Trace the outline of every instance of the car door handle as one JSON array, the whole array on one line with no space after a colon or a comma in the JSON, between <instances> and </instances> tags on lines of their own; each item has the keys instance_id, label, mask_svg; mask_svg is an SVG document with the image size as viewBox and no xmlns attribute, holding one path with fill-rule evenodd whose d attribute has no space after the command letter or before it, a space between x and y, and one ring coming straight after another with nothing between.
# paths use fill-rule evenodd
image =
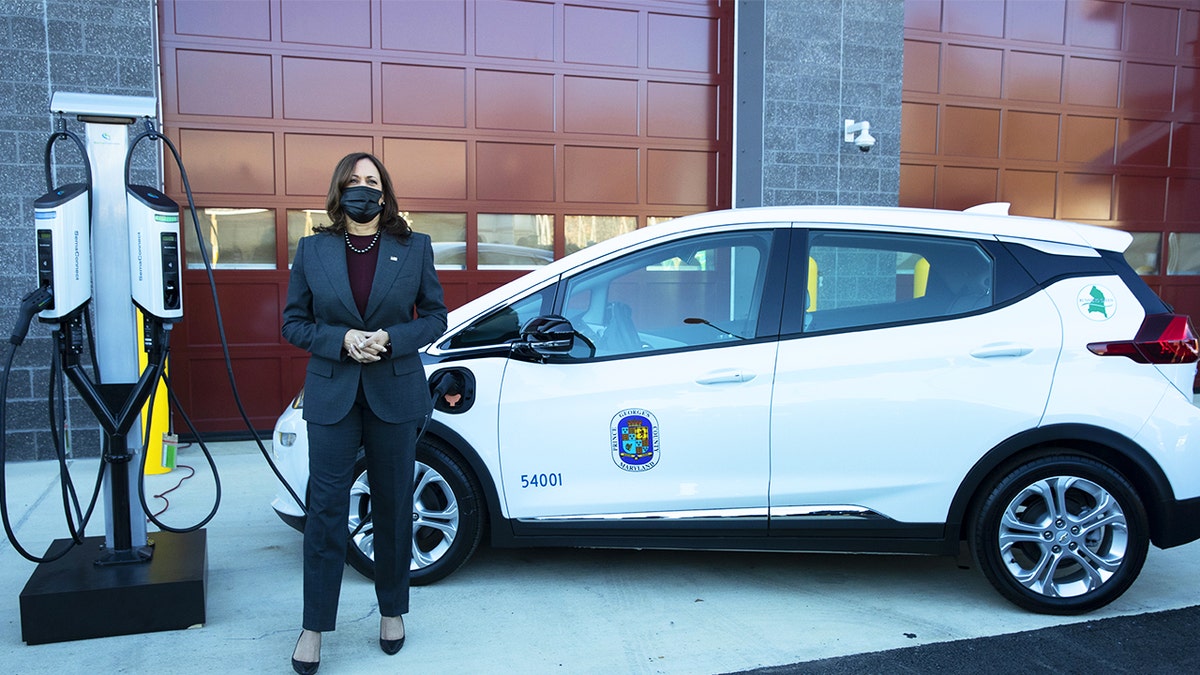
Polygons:
<instances>
[{"instance_id":1,"label":"car door handle","mask_svg":"<svg viewBox=\"0 0 1200 675\"><path fill-rule=\"evenodd\" d=\"M706 374L696 379L697 383L703 385L726 383L737 383L750 381L756 377L756 373L737 369L721 369Z\"/></svg>"},{"instance_id":2,"label":"car door handle","mask_svg":"<svg viewBox=\"0 0 1200 675\"><path fill-rule=\"evenodd\" d=\"M970 352L970 355L976 358L1017 357L1026 355L1033 351L1032 347L1025 344L1010 342L998 342L988 344L978 347Z\"/></svg>"}]
</instances>

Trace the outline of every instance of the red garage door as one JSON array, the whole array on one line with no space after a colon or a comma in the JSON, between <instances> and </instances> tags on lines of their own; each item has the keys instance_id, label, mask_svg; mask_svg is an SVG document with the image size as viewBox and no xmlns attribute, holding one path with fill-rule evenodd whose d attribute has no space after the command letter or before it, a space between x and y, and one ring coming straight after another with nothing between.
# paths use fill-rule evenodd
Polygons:
<instances>
[{"instance_id":1,"label":"red garage door","mask_svg":"<svg viewBox=\"0 0 1200 675\"><path fill-rule=\"evenodd\" d=\"M1200 321L1200 91L1200 2L1189 0L1007 0L984 2L963 0L906 0L900 204L958 209L983 202L1009 201L1013 213L1087 222L1131 231L1135 241L1125 256L1166 301Z\"/></svg>"},{"instance_id":2,"label":"red garage door","mask_svg":"<svg viewBox=\"0 0 1200 675\"><path fill-rule=\"evenodd\" d=\"M164 129L180 149L199 211L201 235L186 230L185 317L175 334L172 369L182 400L202 432L244 430L229 392L207 277L199 260L199 239L211 249L220 303L238 385L256 429L267 429L301 384L305 354L283 343L278 330L294 243L324 218L323 203L333 165L344 153L372 151L389 166L413 228L432 235L448 303L452 308L532 268L613 235L681 215L730 205L733 3L665 1L568 3L515 0L175 0L161 3ZM167 193L185 204L181 179L168 162Z\"/></svg>"}]
</instances>

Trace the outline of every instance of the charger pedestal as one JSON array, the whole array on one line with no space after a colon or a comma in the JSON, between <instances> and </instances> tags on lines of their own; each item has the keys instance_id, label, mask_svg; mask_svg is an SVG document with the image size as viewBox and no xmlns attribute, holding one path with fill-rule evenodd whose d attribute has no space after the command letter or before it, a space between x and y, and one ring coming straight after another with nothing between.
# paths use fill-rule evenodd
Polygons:
<instances>
[{"instance_id":1,"label":"charger pedestal","mask_svg":"<svg viewBox=\"0 0 1200 675\"><path fill-rule=\"evenodd\" d=\"M206 530L185 533L155 532L152 536L154 552L151 560L126 564L105 564L105 537L88 537L57 561L39 564L20 595L22 640L30 645L189 628L205 624L207 571ZM73 543L68 538L52 542L45 555L50 556Z\"/></svg>"},{"instance_id":2,"label":"charger pedestal","mask_svg":"<svg viewBox=\"0 0 1200 675\"><path fill-rule=\"evenodd\" d=\"M29 645L187 628L204 624L207 568L206 533L203 529L187 533L159 532L148 538L145 513L133 497L141 475L138 454L143 443L139 413L162 371L169 327L151 341L145 369L139 364L139 320L132 300L132 271L142 269L131 256L127 186L128 127L156 114L157 98L54 92L50 112L75 116L85 124L91 180L90 242L72 242L75 246L90 245L92 303L96 319L93 342L97 384L93 384L78 361L84 352L79 315L60 322L63 369L106 432L104 453L106 537L86 537L78 547L69 539L54 540L46 557L64 553L61 559L39 564L20 595L22 639Z\"/></svg>"}]
</instances>

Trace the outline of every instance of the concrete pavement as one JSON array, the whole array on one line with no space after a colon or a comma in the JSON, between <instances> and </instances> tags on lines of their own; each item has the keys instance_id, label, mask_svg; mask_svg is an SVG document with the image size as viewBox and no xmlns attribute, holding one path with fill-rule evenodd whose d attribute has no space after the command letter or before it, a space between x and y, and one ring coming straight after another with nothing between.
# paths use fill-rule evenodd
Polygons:
<instances>
[{"instance_id":1,"label":"concrete pavement","mask_svg":"<svg viewBox=\"0 0 1200 675\"><path fill-rule=\"evenodd\" d=\"M458 573L429 587L413 588L407 643L398 656L388 657L377 648L378 614L370 582L346 568L337 632L325 636L321 672L536 673L723 673L1052 627L1200 605L1200 542L1166 551L1152 549L1140 578L1118 602L1085 617L1047 617L1022 611L995 593L977 570L959 569L953 559L904 556L608 551L562 549L494 550L485 546ZM28 646L21 639L19 595L36 566L18 556L7 540L0 540L0 666L5 673L194 672L291 672L288 658L299 629L301 581L301 535L284 525L269 508L275 479L252 443L213 443L224 492L218 516L206 526L208 549L207 623L192 629ZM22 544L39 555L52 540L67 537L59 502L56 466L48 461L8 465L8 507ZM197 448L180 449L179 463L194 466L198 474L169 496L171 506L160 518L177 527L196 522L212 505L212 481ZM81 492L91 487L97 460L77 460L71 470ZM146 479L150 495L172 486L186 473L184 469ZM102 512L88 530L89 535L104 534Z\"/></svg>"}]
</instances>

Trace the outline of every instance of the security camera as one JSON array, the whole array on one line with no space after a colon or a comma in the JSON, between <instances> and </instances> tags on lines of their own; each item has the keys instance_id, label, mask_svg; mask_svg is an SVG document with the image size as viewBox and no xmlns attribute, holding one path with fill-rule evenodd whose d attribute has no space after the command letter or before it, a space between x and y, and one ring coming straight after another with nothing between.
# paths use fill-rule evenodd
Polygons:
<instances>
[{"instance_id":1,"label":"security camera","mask_svg":"<svg viewBox=\"0 0 1200 675\"><path fill-rule=\"evenodd\" d=\"M847 119L844 126L844 138L845 142L853 142L860 151L866 153L875 145L876 139L869 133L870 123L865 121L855 123L855 120Z\"/></svg>"},{"instance_id":2,"label":"security camera","mask_svg":"<svg viewBox=\"0 0 1200 675\"><path fill-rule=\"evenodd\" d=\"M869 152L876 142L876 139L867 132L865 130L857 139L855 142L856 147L862 152Z\"/></svg>"}]
</instances>

